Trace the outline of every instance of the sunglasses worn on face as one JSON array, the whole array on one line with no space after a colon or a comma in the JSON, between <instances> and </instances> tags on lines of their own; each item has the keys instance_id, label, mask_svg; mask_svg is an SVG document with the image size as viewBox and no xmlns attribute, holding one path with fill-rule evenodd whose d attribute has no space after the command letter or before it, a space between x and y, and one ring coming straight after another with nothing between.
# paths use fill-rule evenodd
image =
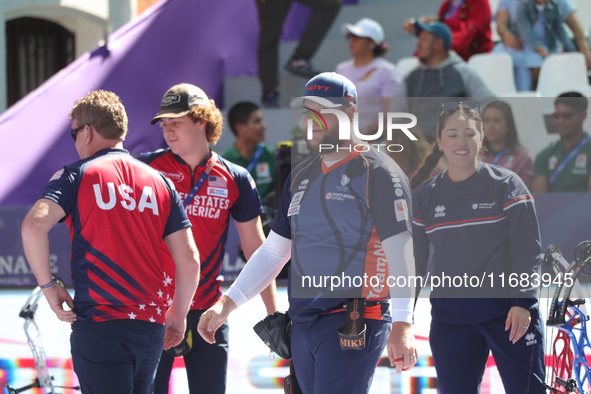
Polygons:
<instances>
[{"instance_id":1,"label":"sunglasses worn on face","mask_svg":"<svg viewBox=\"0 0 591 394\"><path fill-rule=\"evenodd\" d=\"M83 125L76 128L70 130L71 135L74 141L76 141L77 136L78 132L82 130L86 125Z\"/></svg>"},{"instance_id":2,"label":"sunglasses worn on face","mask_svg":"<svg viewBox=\"0 0 591 394\"><path fill-rule=\"evenodd\" d=\"M475 100L465 100L467 101L454 102L456 101L443 102L440 106L440 116L444 112L448 112L457 110L460 104L465 108L472 109L476 109L479 114L480 110L479 102Z\"/></svg>"},{"instance_id":3,"label":"sunglasses worn on face","mask_svg":"<svg viewBox=\"0 0 591 394\"><path fill-rule=\"evenodd\" d=\"M577 113L575 112L565 112L559 113L561 112L556 112L552 114L554 120L560 120L560 118L561 118L567 121L571 119Z\"/></svg>"}]
</instances>

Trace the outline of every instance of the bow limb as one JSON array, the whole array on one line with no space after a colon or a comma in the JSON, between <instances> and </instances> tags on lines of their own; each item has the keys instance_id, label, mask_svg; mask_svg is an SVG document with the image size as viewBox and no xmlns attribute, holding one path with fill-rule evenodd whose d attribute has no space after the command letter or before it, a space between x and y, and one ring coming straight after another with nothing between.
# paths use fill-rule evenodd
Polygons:
<instances>
[{"instance_id":1,"label":"bow limb","mask_svg":"<svg viewBox=\"0 0 591 394\"><path fill-rule=\"evenodd\" d=\"M33 355L37 377L33 383L27 386L15 389L7 385L9 394L16 394L32 388L40 388L42 393L47 394L55 394L55 387L69 388L79 390L79 387L53 386L52 377L49 373L45 351L41 339L41 333L35 319L39 301L44 294L38 285L32 292L19 313L19 317L25 318L24 329L28 344ZM64 287L63 281L57 277L54 277L57 285Z\"/></svg>"},{"instance_id":2,"label":"bow limb","mask_svg":"<svg viewBox=\"0 0 591 394\"><path fill-rule=\"evenodd\" d=\"M544 386L553 392L562 393L569 393L573 392L586 393L585 388L589 388L591 384L591 375L585 354L585 350L591 351L591 344L587 335L586 325L588 318L584 309L585 299L581 286L577 279L581 272L588 272L591 265L591 242L586 241L578 246L575 255L575 261L569 265L555 246L551 245L547 250L544 261L551 261L555 271L557 267L561 272L560 279L557 283L557 288L550 305L550 310L547 327L556 327L560 330L554 342L552 358L552 384ZM557 351L556 344L561 343L561 350ZM578 298L571 299L572 291ZM574 371L574 380L572 377Z\"/></svg>"}]
</instances>

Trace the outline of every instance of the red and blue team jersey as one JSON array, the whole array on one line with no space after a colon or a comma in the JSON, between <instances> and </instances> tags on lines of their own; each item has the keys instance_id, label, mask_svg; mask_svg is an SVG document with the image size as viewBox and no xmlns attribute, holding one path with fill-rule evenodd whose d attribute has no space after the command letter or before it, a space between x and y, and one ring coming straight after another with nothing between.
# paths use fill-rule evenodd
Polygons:
<instances>
[{"instance_id":1,"label":"red and blue team jersey","mask_svg":"<svg viewBox=\"0 0 591 394\"><path fill-rule=\"evenodd\" d=\"M278 213L271 227L275 233L292 240L291 264L289 285L290 315L295 324L310 324L319 316L338 308L346 299L359 297L383 300L389 298L389 289L386 281L390 271L380 242L405 231L411 231L410 215L411 197L408 181L400 167L390 158L371 147L366 153L354 152L344 159L330 167L326 166L319 156L309 159L293 169L285 184ZM348 282L344 280L337 286L331 289L320 283L326 277L361 278L365 275L378 278L380 282ZM389 320L390 315L382 317Z\"/></svg>"},{"instance_id":2,"label":"red and blue team jersey","mask_svg":"<svg viewBox=\"0 0 591 394\"><path fill-rule=\"evenodd\" d=\"M67 215L62 219L69 225L72 244L71 271L75 291L74 310L78 319L98 322L119 319L135 319L164 324L164 315L173 295L170 278L174 272L164 265L161 245L163 238L190 225L173 185L155 170L131 157L127 151L119 149L104 149L90 157L66 166L56 174L46 187L41 197L56 202Z\"/></svg>"},{"instance_id":3,"label":"red and blue team jersey","mask_svg":"<svg viewBox=\"0 0 591 394\"><path fill-rule=\"evenodd\" d=\"M222 271L230 217L239 222L245 222L255 219L264 212L254 181L245 169L230 162L215 154L216 160L212 170L195 197L185 208L187 215L193 226L192 230L199 253L201 262L200 281L191 306L192 311L210 308L221 296ZM157 151L141 154L137 158L153 167L173 182L183 202L205 170L207 165L212 158L212 153L192 172L190 166L185 163L182 158L174 154L168 148ZM173 261L168 255L168 265Z\"/></svg>"},{"instance_id":4,"label":"red and blue team jersey","mask_svg":"<svg viewBox=\"0 0 591 394\"><path fill-rule=\"evenodd\" d=\"M446 170L423 184L415 190L413 202L413 242L417 274L425 275L432 247L432 267L429 271L431 276L454 278L472 277L485 278L478 285L468 286L448 283L431 291L432 317L436 321L448 324L472 324L485 322L505 315L513 305L528 309L536 302L537 288L526 285L534 281L510 286L506 281L503 286L499 278L503 275L506 279L513 273L533 278L532 274L539 271L541 247L540 236L533 198L521 179L515 173L500 166L479 162L476 172L461 182L452 182Z\"/></svg>"}]
</instances>

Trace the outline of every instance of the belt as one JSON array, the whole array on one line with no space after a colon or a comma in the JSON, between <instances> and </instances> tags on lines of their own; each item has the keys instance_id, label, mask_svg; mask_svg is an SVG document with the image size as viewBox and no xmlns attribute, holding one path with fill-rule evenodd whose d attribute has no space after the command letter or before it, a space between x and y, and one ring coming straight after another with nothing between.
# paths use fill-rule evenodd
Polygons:
<instances>
[{"instance_id":1,"label":"belt","mask_svg":"<svg viewBox=\"0 0 591 394\"><path fill-rule=\"evenodd\" d=\"M365 298L364 303L365 308L367 308L382 304L387 304L390 302L387 300L372 300L370 301L366 299ZM347 302L350 300L347 300L336 308L334 309L347 309ZM359 299L349 299L352 300L361 300Z\"/></svg>"}]
</instances>

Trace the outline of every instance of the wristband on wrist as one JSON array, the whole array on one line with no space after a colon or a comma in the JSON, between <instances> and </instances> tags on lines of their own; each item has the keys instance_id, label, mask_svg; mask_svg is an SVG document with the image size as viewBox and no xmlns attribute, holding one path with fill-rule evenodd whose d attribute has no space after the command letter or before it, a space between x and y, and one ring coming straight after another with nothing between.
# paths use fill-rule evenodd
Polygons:
<instances>
[{"instance_id":1,"label":"wristband on wrist","mask_svg":"<svg viewBox=\"0 0 591 394\"><path fill-rule=\"evenodd\" d=\"M39 287L42 289L46 289L50 287L55 284L55 279L53 279L48 283Z\"/></svg>"}]
</instances>

